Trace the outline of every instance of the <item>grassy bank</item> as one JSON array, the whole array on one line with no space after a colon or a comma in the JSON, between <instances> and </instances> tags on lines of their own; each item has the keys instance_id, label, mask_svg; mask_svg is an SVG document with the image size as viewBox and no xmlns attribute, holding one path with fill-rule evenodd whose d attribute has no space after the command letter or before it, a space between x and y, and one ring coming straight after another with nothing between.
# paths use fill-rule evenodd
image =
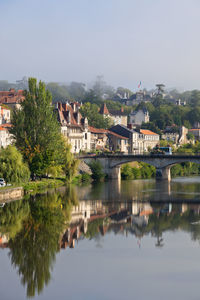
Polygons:
<instances>
[{"instance_id":1,"label":"grassy bank","mask_svg":"<svg viewBox=\"0 0 200 300\"><path fill-rule=\"evenodd\" d=\"M60 179L43 179L39 181L33 181L26 183L22 184L22 188L23 187L25 192L36 192L40 190L42 190L48 188L55 188L64 185L66 182L64 180Z\"/></svg>"}]
</instances>

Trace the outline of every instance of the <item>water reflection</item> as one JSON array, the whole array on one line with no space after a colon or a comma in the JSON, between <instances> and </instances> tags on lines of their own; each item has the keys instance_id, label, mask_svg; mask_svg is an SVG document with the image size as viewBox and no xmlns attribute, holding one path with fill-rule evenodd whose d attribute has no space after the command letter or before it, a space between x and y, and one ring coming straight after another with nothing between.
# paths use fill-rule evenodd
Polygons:
<instances>
[{"instance_id":1,"label":"water reflection","mask_svg":"<svg viewBox=\"0 0 200 300\"><path fill-rule=\"evenodd\" d=\"M200 194L200 185L192 183L182 185L181 182L163 183L157 183L153 181L138 180L137 182L124 182L120 183L112 182L79 188L71 187L48 191L44 194L39 194L26 199L9 203L0 209L0 248L9 248L9 257L12 264L17 271L22 283L26 288L28 297L34 297L36 293L40 294L44 287L50 282L51 276L57 253L62 249L78 247L78 241L85 239L98 239L112 232L116 235L132 236L137 239L138 248L142 246L142 238L149 235L154 241L155 247L165 247L165 232L179 230L191 233L191 240L200 240L200 206L197 202ZM97 245L102 246L102 241Z\"/></svg>"}]
</instances>

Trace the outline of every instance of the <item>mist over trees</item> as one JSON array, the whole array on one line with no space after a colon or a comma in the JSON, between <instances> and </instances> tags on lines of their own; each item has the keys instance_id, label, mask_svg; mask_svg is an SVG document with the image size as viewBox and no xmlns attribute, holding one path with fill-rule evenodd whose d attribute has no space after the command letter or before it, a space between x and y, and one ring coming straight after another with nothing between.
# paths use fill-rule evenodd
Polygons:
<instances>
[{"instance_id":1,"label":"mist over trees","mask_svg":"<svg viewBox=\"0 0 200 300\"><path fill-rule=\"evenodd\" d=\"M135 93L128 88L120 86L115 88L106 83L103 76L97 76L94 82L88 87L85 83L72 81L71 83L62 83L50 82L46 84L46 89L52 93L52 102L55 103L57 102L78 101L84 104L81 111L84 116L88 117L89 124L98 128L109 128L110 122L98 114L99 109L104 101L109 109L121 110L122 106L127 115L132 110L137 110L146 107L150 115L150 122L147 124L143 124L143 128L148 128L158 133L166 128L166 126L185 126L188 128L192 128L200 119L200 91L198 90L180 92L175 89L167 90L165 97L158 95L154 95L150 102L142 102L138 105L126 106L121 99L130 97ZM21 89L27 89L28 82L25 76L20 80L15 83L10 83L5 80L0 80L0 90L9 90L10 88ZM179 100L186 101L186 106L178 106L175 104L175 100ZM155 92L155 90L148 91L143 89L149 95Z\"/></svg>"}]
</instances>

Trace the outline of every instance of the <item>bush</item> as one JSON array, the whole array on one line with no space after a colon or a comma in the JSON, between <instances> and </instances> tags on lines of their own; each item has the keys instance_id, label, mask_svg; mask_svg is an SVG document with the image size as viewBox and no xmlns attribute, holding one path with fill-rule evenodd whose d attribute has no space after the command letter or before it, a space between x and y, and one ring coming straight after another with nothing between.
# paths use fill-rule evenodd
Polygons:
<instances>
[{"instance_id":1,"label":"bush","mask_svg":"<svg viewBox=\"0 0 200 300\"><path fill-rule=\"evenodd\" d=\"M105 174L103 172L101 163L99 161L95 161L91 163L90 166L92 173L92 179L96 181L100 181L104 179L105 178Z\"/></svg>"},{"instance_id":2,"label":"bush","mask_svg":"<svg viewBox=\"0 0 200 300\"><path fill-rule=\"evenodd\" d=\"M7 148L3 149L0 150L0 177L4 178L6 182L13 183L19 183L28 181L30 177L30 172L28 166L28 165L23 162L23 158L20 152L13 146L8 146Z\"/></svg>"}]
</instances>

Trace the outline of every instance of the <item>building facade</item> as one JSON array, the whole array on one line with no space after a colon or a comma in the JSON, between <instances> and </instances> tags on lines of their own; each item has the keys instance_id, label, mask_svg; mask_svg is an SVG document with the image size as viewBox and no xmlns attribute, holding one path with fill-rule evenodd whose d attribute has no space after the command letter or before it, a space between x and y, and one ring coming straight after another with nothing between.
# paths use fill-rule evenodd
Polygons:
<instances>
[{"instance_id":1,"label":"building facade","mask_svg":"<svg viewBox=\"0 0 200 300\"><path fill-rule=\"evenodd\" d=\"M137 125L141 126L143 122L144 123L148 123L150 119L149 116L149 112L145 108L143 109L139 109L141 110L131 112L129 115L129 124L134 125L132 126Z\"/></svg>"},{"instance_id":2,"label":"building facade","mask_svg":"<svg viewBox=\"0 0 200 300\"><path fill-rule=\"evenodd\" d=\"M105 103L101 106L99 113L103 115L105 117L109 117L112 121L114 126L115 125L122 125L127 126L127 115L124 111L123 108L120 110L108 110L108 109Z\"/></svg>"},{"instance_id":3,"label":"building facade","mask_svg":"<svg viewBox=\"0 0 200 300\"><path fill-rule=\"evenodd\" d=\"M71 145L71 152L74 153L78 153L81 151L89 151L90 149L91 142L90 138L91 134L88 127L88 122L87 118L83 118L80 112L79 111L81 104L77 102L72 102L74 103L57 103L56 106L55 110L57 114L58 120L61 126L61 132Z\"/></svg>"},{"instance_id":4,"label":"building facade","mask_svg":"<svg viewBox=\"0 0 200 300\"><path fill-rule=\"evenodd\" d=\"M8 91L0 91L0 104L6 104L8 106L20 108L21 107L20 103L25 99L24 92L25 91L21 90L16 91L15 89L11 89Z\"/></svg>"}]
</instances>

